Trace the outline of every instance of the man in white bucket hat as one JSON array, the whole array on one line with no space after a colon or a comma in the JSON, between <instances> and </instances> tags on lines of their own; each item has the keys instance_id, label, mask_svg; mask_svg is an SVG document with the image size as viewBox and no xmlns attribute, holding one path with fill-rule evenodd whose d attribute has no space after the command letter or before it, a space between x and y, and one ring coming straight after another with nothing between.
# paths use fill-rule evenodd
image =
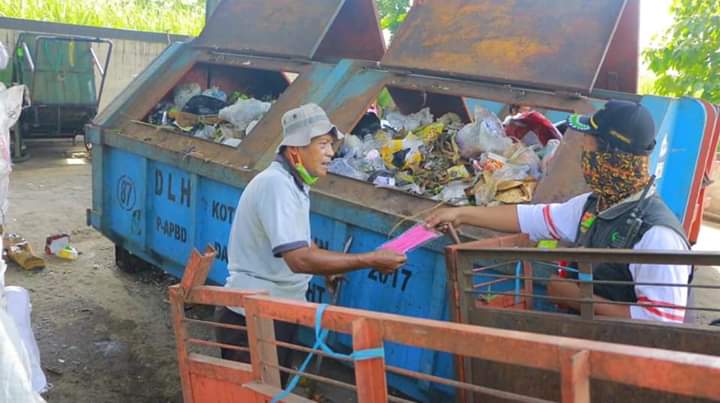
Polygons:
<instances>
[{"instance_id":1,"label":"man in white bucket hat","mask_svg":"<svg viewBox=\"0 0 720 403\"><path fill-rule=\"evenodd\" d=\"M305 301L311 275L333 275L371 267L383 273L391 273L407 261L405 256L388 250L378 250L366 253L353 254L334 252L318 248L312 241L310 231L310 204L309 189L318 179L327 175L329 165L334 154L334 142L343 139L343 134L331 123L326 114L317 104L310 103L288 111L282 117L283 139L275 159L269 167L253 178L242 193L232 225L228 249L228 276L225 287L246 290L267 290L271 296ZM219 322L245 326L244 310L236 307L221 307L217 313ZM221 343L247 346L246 332L218 327L217 338ZM276 338L281 341L292 342L297 325L275 322ZM223 358L249 362L249 353L222 348ZM280 365L288 367L291 359L288 349L278 349Z\"/></svg>"}]
</instances>

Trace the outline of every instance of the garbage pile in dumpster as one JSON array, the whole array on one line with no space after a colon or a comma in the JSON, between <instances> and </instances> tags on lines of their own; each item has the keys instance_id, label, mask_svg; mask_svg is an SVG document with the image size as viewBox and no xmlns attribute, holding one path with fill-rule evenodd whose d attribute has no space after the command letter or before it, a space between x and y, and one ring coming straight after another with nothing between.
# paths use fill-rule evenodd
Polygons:
<instances>
[{"instance_id":1,"label":"garbage pile in dumpster","mask_svg":"<svg viewBox=\"0 0 720 403\"><path fill-rule=\"evenodd\" d=\"M271 107L272 100L258 100L236 91L229 97L224 91L217 87L213 87L203 91L198 83L188 83L174 88L172 101L165 101L158 104L148 117L147 122L151 124L163 127L171 127L180 133L234 147L238 146Z\"/></svg>"},{"instance_id":2,"label":"garbage pile in dumpster","mask_svg":"<svg viewBox=\"0 0 720 403\"><path fill-rule=\"evenodd\" d=\"M555 126L540 113L531 111L510 116L503 122L493 113L479 107L475 111L473 122L465 125L456 113L448 113L435 120L428 107L410 115L403 115L397 112L387 113L382 121L375 112L368 112L345 141L338 154L330 166L330 172L368 182L380 187L392 188L455 205L492 205L529 202L532 198L534 190L559 144L562 136Z\"/></svg>"}]
</instances>

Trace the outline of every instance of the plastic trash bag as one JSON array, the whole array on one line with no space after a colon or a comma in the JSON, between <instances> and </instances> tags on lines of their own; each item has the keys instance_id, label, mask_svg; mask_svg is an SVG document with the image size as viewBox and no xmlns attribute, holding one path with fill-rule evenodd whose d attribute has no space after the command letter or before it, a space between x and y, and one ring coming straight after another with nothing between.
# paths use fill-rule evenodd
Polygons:
<instances>
[{"instance_id":1,"label":"plastic trash bag","mask_svg":"<svg viewBox=\"0 0 720 403\"><path fill-rule=\"evenodd\" d=\"M8 206L8 196L10 175L12 168L10 145L10 136L9 131L19 118L22 110L22 106L25 90L25 86L14 86L8 89L0 91L0 225L4 224Z\"/></svg>"},{"instance_id":2,"label":"plastic trash bag","mask_svg":"<svg viewBox=\"0 0 720 403\"><path fill-rule=\"evenodd\" d=\"M461 128L456 137L456 142L460 150L461 156L467 159L476 158L484 152L491 152L503 155L508 148L512 145L512 140L506 136L501 122L494 113L478 106L475 111L475 121Z\"/></svg>"},{"instance_id":3,"label":"plastic trash bag","mask_svg":"<svg viewBox=\"0 0 720 403\"><path fill-rule=\"evenodd\" d=\"M416 167L423 161L423 155L420 148L425 144L422 140L411 134L400 140L391 140L382 145L380 149L380 153L386 165L390 169L397 169L395 168L406 169Z\"/></svg>"},{"instance_id":4,"label":"plastic trash bag","mask_svg":"<svg viewBox=\"0 0 720 403\"><path fill-rule=\"evenodd\" d=\"M521 181L526 179L529 175L530 167L526 165L519 165L507 164L492 173L492 177L496 182L511 181Z\"/></svg>"},{"instance_id":5,"label":"plastic trash bag","mask_svg":"<svg viewBox=\"0 0 720 403\"><path fill-rule=\"evenodd\" d=\"M425 144L429 144L437 140L438 138L443 132L445 128L445 124L437 122L422 127L416 130L413 134L418 138Z\"/></svg>"},{"instance_id":6,"label":"plastic trash bag","mask_svg":"<svg viewBox=\"0 0 720 403\"><path fill-rule=\"evenodd\" d=\"M462 181L454 181L447 184L442 190L434 199L443 201L450 204L457 205L467 204L468 200L465 191L467 184Z\"/></svg>"},{"instance_id":7,"label":"plastic trash bag","mask_svg":"<svg viewBox=\"0 0 720 403\"><path fill-rule=\"evenodd\" d=\"M2 42L0 42L0 70L2 70L6 68L8 64L9 59L8 54Z\"/></svg>"},{"instance_id":8,"label":"plastic trash bag","mask_svg":"<svg viewBox=\"0 0 720 403\"><path fill-rule=\"evenodd\" d=\"M227 94L216 86L214 86L202 92L201 94L207 96L215 98L223 102L227 102Z\"/></svg>"},{"instance_id":9,"label":"plastic trash bag","mask_svg":"<svg viewBox=\"0 0 720 403\"><path fill-rule=\"evenodd\" d=\"M239 131L245 131L251 122L257 120L259 121L265 113L267 113L271 106L271 103L267 102L263 102L256 99L240 99L234 104L224 108L219 111L219 117L224 120L233 124Z\"/></svg>"},{"instance_id":10,"label":"plastic trash bag","mask_svg":"<svg viewBox=\"0 0 720 403\"><path fill-rule=\"evenodd\" d=\"M514 143L506 152L505 157L507 157L508 163L515 165L526 166L529 168L529 174L534 177L539 177L541 173L540 168L541 161L535 150L540 145L528 147L521 143Z\"/></svg>"},{"instance_id":11,"label":"plastic trash bag","mask_svg":"<svg viewBox=\"0 0 720 403\"><path fill-rule=\"evenodd\" d=\"M182 110L190 99L195 96L201 94L202 90L198 83L189 83L178 86L174 89L173 96L173 100L176 106L180 110Z\"/></svg>"},{"instance_id":12,"label":"plastic trash bag","mask_svg":"<svg viewBox=\"0 0 720 403\"><path fill-rule=\"evenodd\" d=\"M398 131L404 130L409 132L415 130L420 127L433 123L434 119L433 115L430 112L430 108L424 108L418 112L408 115L404 115L398 112L390 112L385 117L389 126Z\"/></svg>"},{"instance_id":13,"label":"plastic trash bag","mask_svg":"<svg viewBox=\"0 0 720 403\"><path fill-rule=\"evenodd\" d=\"M224 140L223 139L222 144L225 145L236 148L241 144L242 140L237 138L228 138Z\"/></svg>"},{"instance_id":14,"label":"plastic trash bag","mask_svg":"<svg viewBox=\"0 0 720 403\"><path fill-rule=\"evenodd\" d=\"M215 128L212 126L205 126L193 132L193 137L199 138L207 140L213 140L213 139L215 135Z\"/></svg>"},{"instance_id":15,"label":"plastic trash bag","mask_svg":"<svg viewBox=\"0 0 720 403\"><path fill-rule=\"evenodd\" d=\"M539 142L544 146L552 139L561 139L562 135L553 124L543 115L536 111L518 113L513 116L508 116L504 123L505 131L508 136L513 137L529 145Z\"/></svg>"},{"instance_id":16,"label":"plastic trash bag","mask_svg":"<svg viewBox=\"0 0 720 403\"><path fill-rule=\"evenodd\" d=\"M182 109L183 112L199 115L217 115L219 111L227 106L225 102L217 98L210 96L200 94L194 96L188 100Z\"/></svg>"},{"instance_id":17,"label":"plastic trash bag","mask_svg":"<svg viewBox=\"0 0 720 403\"><path fill-rule=\"evenodd\" d=\"M337 158L332 160L328 168L329 172L339 175L344 176L363 181L367 180L369 175L361 171L351 164L349 160L345 158Z\"/></svg>"},{"instance_id":18,"label":"plastic trash bag","mask_svg":"<svg viewBox=\"0 0 720 403\"><path fill-rule=\"evenodd\" d=\"M24 349L20 341L20 336L15 325L14 321L4 310L0 310L0 401L7 402L24 402L33 403L46 402L39 394L32 389L30 364L28 354Z\"/></svg>"},{"instance_id":19,"label":"plastic trash bag","mask_svg":"<svg viewBox=\"0 0 720 403\"><path fill-rule=\"evenodd\" d=\"M462 127L463 123L461 117L457 114L452 112L448 112L437 119L437 123L441 123L445 126L458 126Z\"/></svg>"},{"instance_id":20,"label":"plastic trash bag","mask_svg":"<svg viewBox=\"0 0 720 403\"><path fill-rule=\"evenodd\" d=\"M30 365L31 381L32 387L35 392L44 393L48 388L47 380L42 369L39 350L31 325L31 310L30 295L27 289L15 286L9 286L4 288L4 296L7 306L7 312L14 321L20 337L20 341L28 355Z\"/></svg>"},{"instance_id":21,"label":"plastic trash bag","mask_svg":"<svg viewBox=\"0 0 720 403\"><path fill-rule=\"evenodd\" d=\"M348 158L358 158L362 157L363 145L363 141L357 136L353 134L349 134L343 139L343 143L338 154L339 157Z\"/></svg>"},{"instance_id":22,"label":"plastic trash bag","mask_svg":"<svg viewBox=\"0 0 720 403\"><path fill-rule=\"evenodd\" d=\"M366 135L372 135L381 129L381 122L376 113L372 112L367 112L361 119L359 123L355 127L352 132L352 134L356 135L360 138L362 138Z\"/></svg>"},{"instance_id":23,"label":"plastic trash bag","mask_svg":"<svg viewBox=\"0 0 720 403\"><path fill-rule=\"evenodd\" d=\"M355 166L361 171L366 173L371 174L377 171L381 171L385 170L385 164L378 150L374 149L368 151L365 156L355 160Z\"/></svg>"}]
</instances>

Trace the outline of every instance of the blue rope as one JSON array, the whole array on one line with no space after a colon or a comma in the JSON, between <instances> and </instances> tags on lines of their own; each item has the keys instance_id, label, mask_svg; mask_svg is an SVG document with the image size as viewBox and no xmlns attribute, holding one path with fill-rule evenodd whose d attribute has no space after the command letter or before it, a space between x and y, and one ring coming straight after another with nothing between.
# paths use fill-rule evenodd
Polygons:
<instances>
[{"instance_id":1,"label":"blue rope","mask_svg":"<svg viewBox=\"0 0 720 403\"><path fill-rule=\"evenodd\" d=\"M385 357L384 348L375 348L356 351L348 355L335 352L324 343L329 331L328 329L323 329L321 325L323 314L329 304L319 304L316 311L315 320L315 342L313 346L314 350L321 350L333 358L344 359L350 359L354 361L359 361ZM297 385L302 375L314 356L314 352L310 352L306 357L298 370L299 374L295 374L285 389L274 397L271 402L275 403L279 402L289 396Z\"/></svg>"}]
</instances>

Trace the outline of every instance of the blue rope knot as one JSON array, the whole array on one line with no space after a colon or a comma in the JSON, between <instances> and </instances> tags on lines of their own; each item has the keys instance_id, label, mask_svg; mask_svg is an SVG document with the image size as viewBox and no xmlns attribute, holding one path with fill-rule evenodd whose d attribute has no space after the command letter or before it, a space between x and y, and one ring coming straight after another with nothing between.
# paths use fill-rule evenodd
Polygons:
<instances>
[{"instance_id":1,"label":"blue rope knot","mask_svg":"<svg viewBox=\"0 0 720 403\"><path fill-rule=\"evenodd\" d=\"M313 346L314 350L321 350L325 353L334 358L343 359L350 359L354 361L360 361L378 358L384 358L385 355L384 348L374 348L355 351L349 355L335 352L324 343L329 331L328 329L323 329L321 325L323 315L329 304L319 304L316 310L315 321L315 342ZM311 351L306 357L298 370L298 374L295 374L284 390L272 398L272 403L278 402L289 396L297 385L302 375L306 370L315 353Z\"/></svg>"}]
</instances>

